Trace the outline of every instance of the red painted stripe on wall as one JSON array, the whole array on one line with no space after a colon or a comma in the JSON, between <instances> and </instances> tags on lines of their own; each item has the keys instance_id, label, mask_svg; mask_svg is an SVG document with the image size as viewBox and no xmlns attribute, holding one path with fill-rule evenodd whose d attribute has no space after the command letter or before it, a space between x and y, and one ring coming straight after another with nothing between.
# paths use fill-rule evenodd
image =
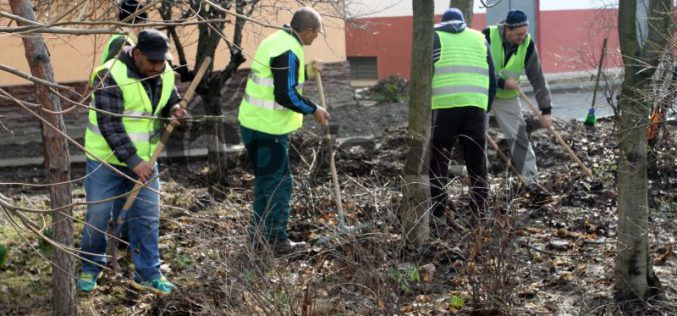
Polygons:
<instances>
[{"instance_id":1,"label":"red painted stripe on wall","mask_svg":"<svg viewBox=\"0 0 677 316\"><path fill-rule=\"evenodd\" d=\"M618 51L617 33L615 25L618 10L612 9L595 10L540 11L540 34L538 39L543 68L546 73L554 73L587 70L595 70L602 41L605 36L609 36L608 48L611 53L605 64L605 68L621 66L621 61ZM394 75L409 78L411 65L412 21L411 17L384 17L382 18L363 18L346 22L346 53L348 57L372 56L377 57L379 79ZM486 26L486 14L476 14L473 18L473 28L480 30ZM439 21L441 17L437 15L435 21Z\"/></svg>"}]
</instances>

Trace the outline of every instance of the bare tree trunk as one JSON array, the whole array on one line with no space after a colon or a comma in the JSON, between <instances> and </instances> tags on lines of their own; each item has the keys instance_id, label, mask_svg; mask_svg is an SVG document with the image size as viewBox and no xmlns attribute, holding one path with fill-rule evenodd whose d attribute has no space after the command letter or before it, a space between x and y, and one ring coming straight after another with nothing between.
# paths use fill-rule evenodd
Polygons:
<instances>
[{"instance_id":1,"label":"bare tree trunk","mask_svg":"<svg viewBox=\"0 0 677 316\"><path fill-rule=\"evenodd\" d=\"M50 207L58 208L71 203L71 191L70 184L65 183L70 179L70 166L68 145L66 139L44 123L41 125L45 155L45 165L48 175L48 182L56 184L50 187ZM55 247L53 251L52 266L52 306L54 315L76 315L76 305L74 277L75 273L73 257L60 249ZM54 78L48 51L40 34L35 33L23 38L26 58L30 66L32 75L50 82L54 82ZM67 208L53 212L52 221L53 238L57 242L69 247L73 247L73 236L72 209ZM36 85L40 104L46 109L52 111L62 111L59 97L43 85ZM10 0L10 5L13 13L32 21L36 20L29 0ZM64 120L60 114L51 114L44 112L40 114L54 126L65 132Z\"/></svg>"},{"instance_id":2,"label":"bare tree trunk","mask_svg":"<svg viewBox=\"0 0 677 316\"><path fill-rule=\"evenodd\" d=\"M472 27L472 22L474 11L474 0L451 0L450 3L450 7L455 7L459 9L463 13L465 21L468 27Z\"/></svg>"},{"instance_id":3,"label":"bare tree trunk","mask_svg":"<svg viewBox=\"0 0 677 316\"><path fill-rule=\"evenodd\" d=\"M402 215L403 233L407 242L418 248L429 238L429 212L431 204L430 199L429 176L429 163L431 112L431 96L433 33L434 4L432 0L413 0L413 32L414 44L412 50L412 59L410 87L409 124L407 141L408 149L404 172L404 177Z\"/></svg>"},{"instance_id":4,"label":"bare tree trunk","mask_svg":"<svg viewBox=\"0 0 677 316\"><path fill-rule=\"evenodd\" d=\"M649 255L647 159L648 147L645 128L648 124L651 84L650 79L659 61L659 54L666 49L669 27L671 0L652 0L648 7L640 0L620 0L618 26L625 71L620 104L621 113L620 118L618 177L618 235L617 252L615 260L615 296L625 314L642 313L646 308L646 299L661 293L660 283L653 272Z\"/></svg>"},{"instance_id":5,"label":"bare tree trunk","mask_svg":"<svg viewBox=\"0 0 677 316\"><path fill-rule=\"evenodd\" d=\"M225 69L216 73L211 66L201 84L196 91L202 99L206 114L212 116L221 116L223 112L221 101L223 87L227 79L231 77L245 60L241 50L242 34L246 20L238 16L235 21L235 25L232 42L226 40L230 53L230 60ZM220 195L227 184L226 132L235 130L220 120L209 121L207 130L211 132L208 144L208 161L209 169L208 178L211 185L210 190L213 194ZM208 24L202 24L198 25L199 35L196 56L196 67L209 55L213 60L218 45L222 39L222 34L226 22L213 22ZM260 0L251 1L216 1L224 10L230 10L234 6L237 14L250 16ZM202 2L191 2L192 11L183 11L182 18L192 17L194 11L200 11L203 17L213 19L225 18L225 13L212 7L205 8ZM182 43L174 27L168 27L168 31L171 35L178 53L180 65L187 65L186 55ZM160 9L161 16L165 20L171 20L176 3L164 1ZM195 74L186 67L181 67L179 72L183 81L192 80Z\"/></svg>"}]
</instances>

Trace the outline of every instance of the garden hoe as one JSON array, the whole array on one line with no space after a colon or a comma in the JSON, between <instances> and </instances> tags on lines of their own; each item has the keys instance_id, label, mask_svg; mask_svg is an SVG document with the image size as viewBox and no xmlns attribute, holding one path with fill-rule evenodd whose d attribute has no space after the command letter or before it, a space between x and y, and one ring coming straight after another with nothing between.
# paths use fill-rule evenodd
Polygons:
<instances>
[{"instance_id":1,"label":"garden hoe","mask_svg":"<svg viewBox=\"0 0 677 316\"><path fill-rule=\"evenodd\" d=\"M329 124L323 125L324 133L324 141L328 144L330 164L330 168L334 192L335 201L338 213L339 229L338 233L332 236L325 236L317 239L317 244L321 244L340 236L357 232L365 228L369 227L369 223L364 223L355 227L351 226L346 226L346 220L341 198L341 193L338 181L333 147L331 143L331 134ZM320 72L316 69L315 74L320 101L323 108L327 109L325 102L323 87Z\"/></svg>"},{"instance_id":2,"label":"garden hoe","mask_svg":"<svg viewBox=\"0 0 677 316\"><path fill-rule=\"evenodd\" d=\"M124 205L116 220L116 228L114 234L114 238L111 238L111 262L113 267L116 272L119 271L119 267L116 254L118 239L120 235L120 230L126 220L127 214L134 202L139 192L142 188L142 184L136 183ZM207 56L203 61L196 75L188 88L179 104L184 108L187 106L206 71L211 61L211 57ZM174 129L173 124L168 124L164 132L161 137L160 141L153 154L149 162L153 166L165 146Z\"/></svg>"}]
</instances>

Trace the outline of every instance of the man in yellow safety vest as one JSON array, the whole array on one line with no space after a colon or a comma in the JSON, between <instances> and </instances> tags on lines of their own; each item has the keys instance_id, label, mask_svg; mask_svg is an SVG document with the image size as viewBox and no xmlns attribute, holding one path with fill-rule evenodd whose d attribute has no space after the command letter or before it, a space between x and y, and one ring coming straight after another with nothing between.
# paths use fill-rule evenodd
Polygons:
<instances>
[{"instance_id":1,"label":"man in yellow safety vest","mask_svg":"<svg viewBox=\"0 0 677 316\"><path fill-rule=\"evenodd\" d=\"M430 169L430 187L433 204L432 214L439 218L445 216L448 196L446 189L449 182L447 174L451 150L457 138L463 147L464 158L470 181L473 217L469 220L474 223L486 213L488 199L487 169L485 147L485 114L493 99L496 89L494 68L488 45L480 32L467 28L461 11L456 8L450 8L443 14L441 23L435 26L433 58L434 72L432 80L432 114L433 118Z\"/></svg>"},{"instance_id":2,"label":"man in yellow safety vest","mask_svg":"<svg viewBox=\"0 0 677 316\"><path fill-rule=\"evenodd\" d=\"M289 240L287 229L291 208L292 180L288 152L289 143L288 134L302 127L303 115L312 114L317 122L324 125L328 124L329 116L328 112L302 95L302 88L306 78L303 46L311 45L321 30L321 17L313 8L303 7L295 12L289 25L267 37L258 47L247 83L245 93L239 109L239 119L241 135L248 154L255 178L253 207L254 213L249 229L249 236L254 246L270 245L275 253L286 253L292 251L295 244ZM308 74L313 75L315 70L314 63L309 65Z\"/></svg>"},{"instance_id":3,"label":"man in yellow safety vest","mask_svg":"<svg viewBox=\"0 0 677 316\"><path fill-rule=\"evenodd\" d=\"M544 77L535 45L528 31L528 20L526 14L519 10L510 10L507 15L505 20L497 25L491 26L482 31L489 43L494 63L497 69L497 81L498 89L492 108L492 112L505 137L510 143L511 160L529 184L536 182L538 175L534 150L529 140L524 119L521 110L518 92L520 75L525 71L528 79L533 87L538 105L542 115L541 126L548 128L551 124L551 110L552 106L550 90Z\"/></svg>"},{"instance_id":4,"label":"man in yellow safety vest","mask_svg":"<svg viewBox=\"0 0 677 316\"><path fill-rule=\"evenodd\" d=\"M153 29L140 31L137 45L123 47L119 55L95 69L91 78L91 84L94 90L85 138L87 176L84 185L88 204L85 225L81 239L82 261L81 273L76 285L81 291L90 292L96 288L97 280L106 261L105 253L107 242L106 229L111 218L116 218L134 184L130 179L134 179L148 185L137 192L138 196L124 217L130 252L134 265L133 287L163 295L170 294L175 285L165 279L160 270L159 234L160 199L158 193L160 187L156 165L149 162L159 142L163 129L162 123L164 117L176 126L180 125L180 119L188 114L179 104L180 100L174 84L174 74L167 61L172 59L167 38L163 33ZM100 162L105 161L117 170L110 169Z\"/></svg>"}]
</instances>

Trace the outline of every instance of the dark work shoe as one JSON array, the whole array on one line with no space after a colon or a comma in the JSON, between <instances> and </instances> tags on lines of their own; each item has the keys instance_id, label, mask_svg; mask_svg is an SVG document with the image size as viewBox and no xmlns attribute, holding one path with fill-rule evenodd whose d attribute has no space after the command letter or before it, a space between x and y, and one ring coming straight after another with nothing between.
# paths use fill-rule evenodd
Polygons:
<instances>
[{"instance_id":1,"label":"dark work shoe","mask_svg":"<svg viewBox=\"0 0 677 316\"><path fill-rule=\"evenodd\" d=\"M552 193L537 183L533 183L528 186L526 191L528 195L529 199L534 205L538 206L542 206L549 203L553 202Z\"/></svg>"},{"instance_id":2,"label":"dark work shoe","mask_svg":"<svg viewBox=\"0 0 677 316\"><path fill-rule=\"evenodd\" d=\"M305 242L294 242L289 239L285 239L287 240L278 241L274 242L271 246L273 251L276 255L281 255L288 254L298 249L302 248L305 244Z\"/></svg>"}]
</instances>

